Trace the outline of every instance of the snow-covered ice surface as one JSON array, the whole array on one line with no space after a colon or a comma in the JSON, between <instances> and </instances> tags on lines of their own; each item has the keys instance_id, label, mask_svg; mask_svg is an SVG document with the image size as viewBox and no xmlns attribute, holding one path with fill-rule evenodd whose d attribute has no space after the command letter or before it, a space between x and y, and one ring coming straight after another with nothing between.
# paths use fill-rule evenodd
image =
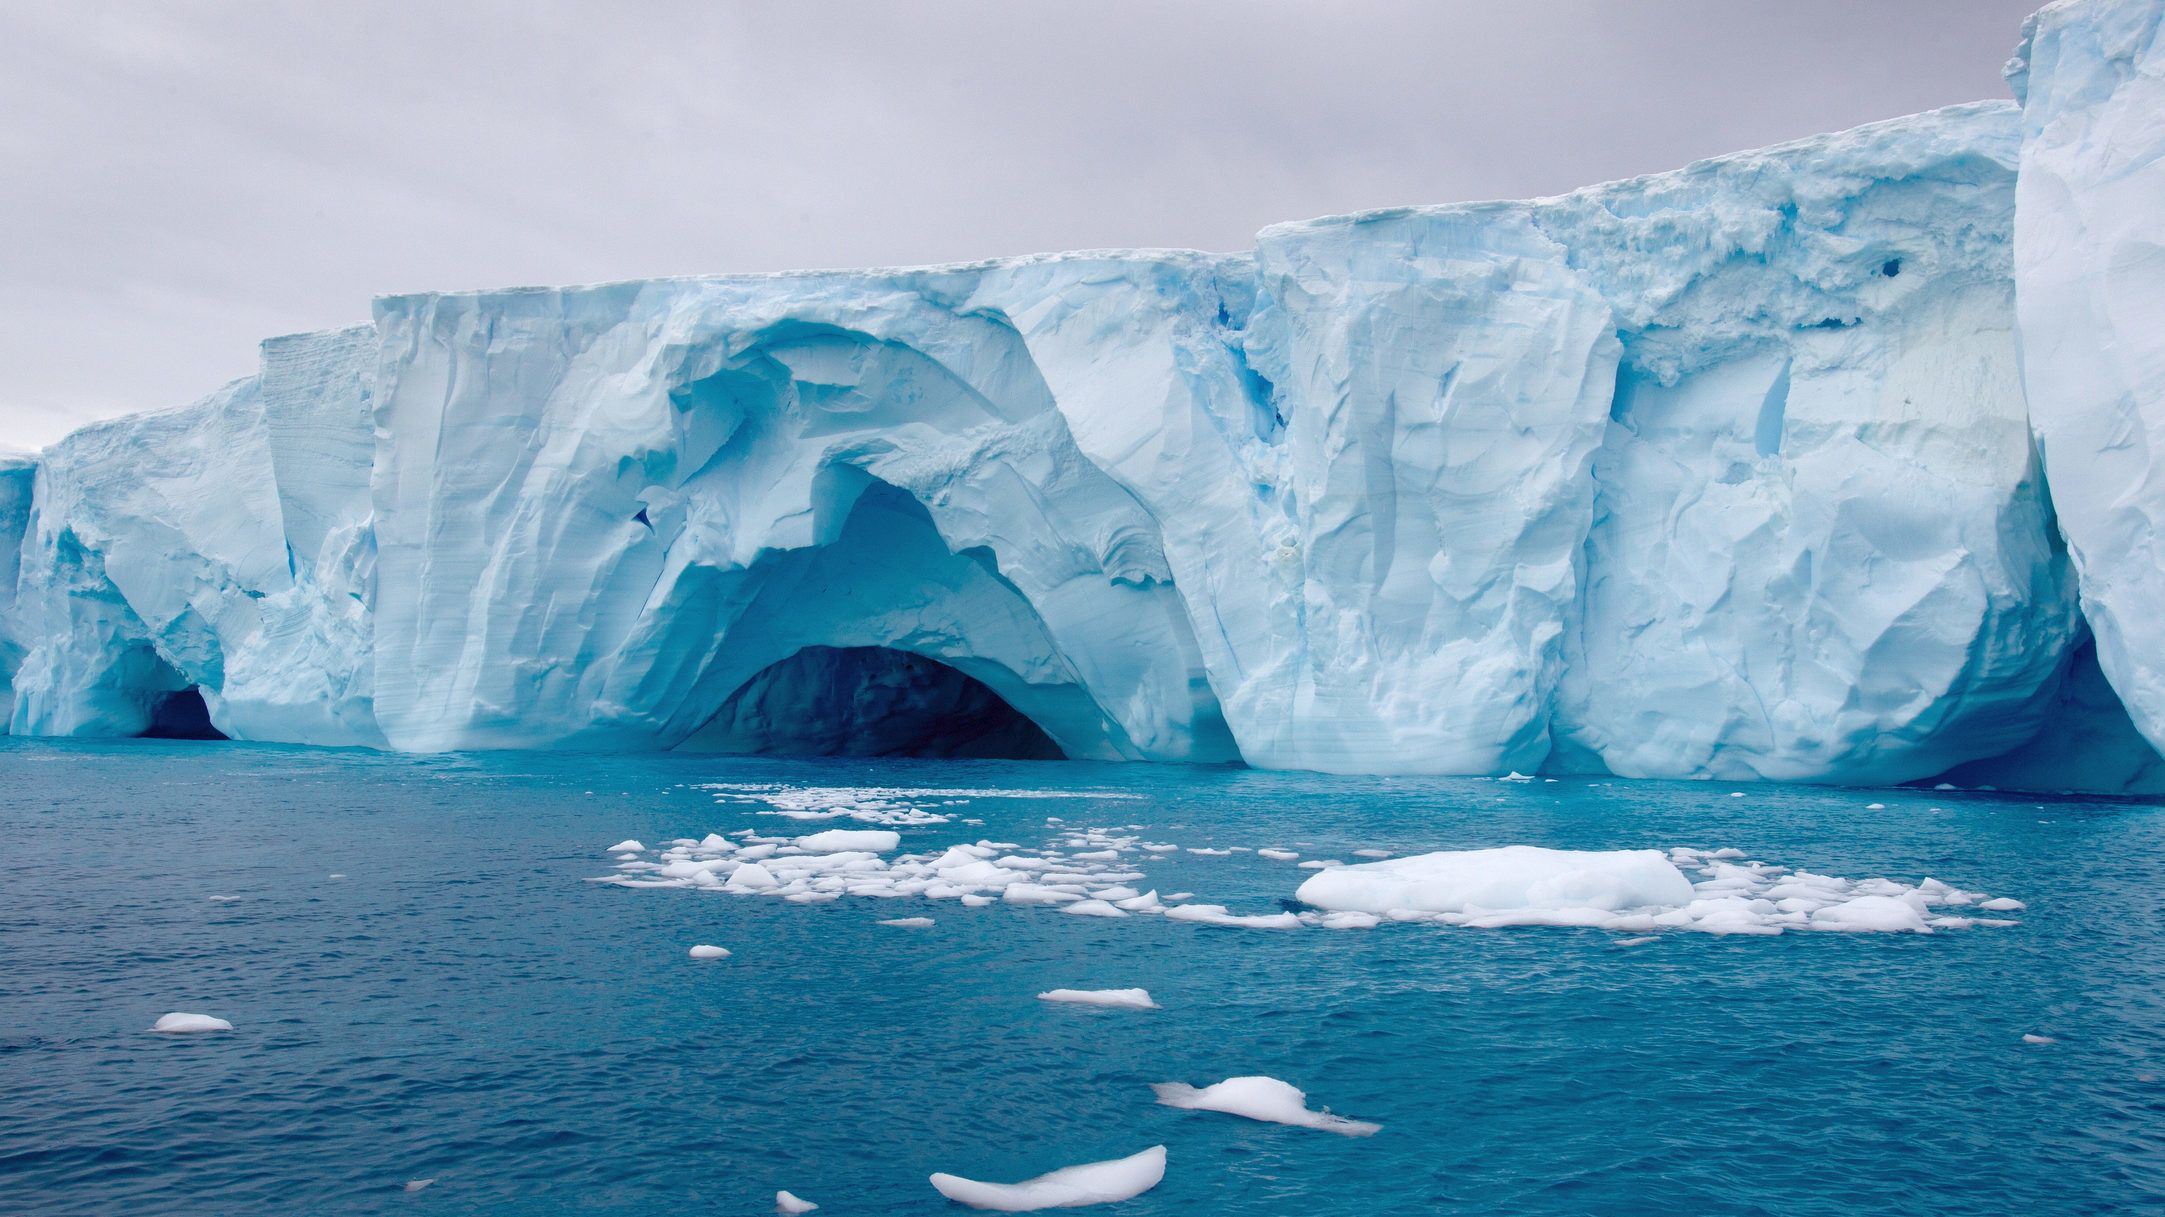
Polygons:
<instances>
[{"instance_id":1,"label":"snow-covered ice surface","mask_svg":"<svg viewBox=\"0 0 2165 1217\"><path fill-rule=\"evenodd\" d=\"M1006 1212L1024 1212L1112 1203L1133 1198L1157 1186L1165 1176L1167 1151L1161 1144L1122 1159L1066 1167L1019 1183L1005 1184L981 1182L945 1173L930 1175L931 1186L948 1199L977 1209Z\"/></svg>"},{"instance_id":2,"label":"snow-covered ice surface","mask_svg":"<svg viewBox=\"0 0 2165 1217\"><path fill-rule=\"evenodd\" d=\"M2028 44L2029 105L1960 105L1537 200L1396 209L1271 226L1244 254L1117 250L899 270L835 271L383 297L366 325L267 342L259 371L186 408L96 423L0 475L0 660L17 734L132 735L188 720L238 738L408 749L940 751L985 744L1077 759L1218 762L1348 773L1557 774L1894 783L2025 750L2079 712L2116 763L2033 749L2019 772L2054 789L2106 785L2155 759L2157 644L2140 617L2165 579L2141 522L2157 515L2156 371L2145 365L2160 281L2150 262L2154 0L2057 7ZM894 828L948 814L867 795L775 811ZM2057 696L2087 629L2075 610L2078 566L2104 677L2131 702Z\"/></svg>"},{"instance_id":3,"label":"snow-covered ice surface","mask_svg":"<svg viewBox=\"0 0 2165 1217\"><path fill-rule=\"evenodd\" d=\"M1231 1114L1253 1120L1308 1128L1356 1137L1372 1136L1381 1130L1381 1125L1337 1116L1326 1110L1310 1110L1305 1092L1280 1079L1256 1075L1236 1077L1200 1088L1185 1083L1171 1082L1152 1084L1159 1104L1182 1109Z\"/></svg>"}]
</instances>

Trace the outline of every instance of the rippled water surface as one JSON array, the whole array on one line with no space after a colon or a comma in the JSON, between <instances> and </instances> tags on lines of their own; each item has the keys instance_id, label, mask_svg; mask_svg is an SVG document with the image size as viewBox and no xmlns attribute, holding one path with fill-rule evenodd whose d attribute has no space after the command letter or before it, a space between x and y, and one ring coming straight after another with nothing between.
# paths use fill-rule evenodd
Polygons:
<instances>
[{"instance_id":1,"label":"rippled water surface","mask_svg":"<svg viewBox=\"0 0 2165 1217\"><path fill-rule=\"evenodd\" d=\"M1004 1181L1167 1144L1164 1184L1107 1214L2062 1214L2158 1211L2165 1197L2165 811L2153 806L1965 793L1726 786L1361 779L1059 763L795 761L514 754L417 758L220 744L0 742L0 1213L766 1213L783 1187L835 1214L957 1212L925 1183L933 1170ZM1497 845L1724 848L1825 874L1944 881L2026 901L2018 926L1932 934L1666 935L1632 948L1602 930L1405 927L1269 931L913 898L819 903L605 885L613 842L857 826L791 823L699 787L710 782L1102 792L1139 799L979 798L936 808L950 823L901 828L905 851L987 838L1043 848L1065 827L1141 825L1143 839L1204 848L1279 846L1311 859ZM1334 1111L1384 1126L1365 1140L1154 1105L1150 1084L1260 1073L1285 1078ZM1143 857L1147 888L1272 913L1308 873L1292 862L1183 852ZM1138 1012L1043 1004L1041 989L1146 986L1164 1009ZM172 1010L229 1018L231 1034L163 1038L145 1030ZM688 960L694 942L730 947L726 961ZM929 929L877 924L923 914Z\"/></svg>"}]
</instances>

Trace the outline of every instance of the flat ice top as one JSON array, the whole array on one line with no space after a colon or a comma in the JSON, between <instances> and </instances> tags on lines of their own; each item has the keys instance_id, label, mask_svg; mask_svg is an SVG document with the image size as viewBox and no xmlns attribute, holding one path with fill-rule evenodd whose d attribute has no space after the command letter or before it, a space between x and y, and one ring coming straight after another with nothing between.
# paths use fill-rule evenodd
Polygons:
<instances>
[{"instance_id":1,"label":"flat ice top","mask_svg":"<svg viewBox=\"0 0 2165 1217\"><path fill-rule=\"evenodd\" d=\"M1662 850L1585 851L1509 846L1489 849L1437 852L1323 870L1305 881L1296 892L1299 900L1320 908L1383 915L1398 912L1461 914L1504 911L1590 909L1606 912L1679 908L1694 900L1693 885Z\"/></svg>"},{"instance_id":2,"label":"flat ice top","mask_svg":"<svg viewBox=\"0 0 2165 1217\"><path fill-rule=\"evenodd\" d=\"M1166 1163L1166 1147L1159 1145L1126 1158L1067 1167L1015 1184L985 1183L939 1172L929 1176L933 1187L950 1200L978 1209L1007 1212L1022 1212L1110 1203L1129 1199L1155 1187L1163 1179Z\"/></svg>"}]
</instances>

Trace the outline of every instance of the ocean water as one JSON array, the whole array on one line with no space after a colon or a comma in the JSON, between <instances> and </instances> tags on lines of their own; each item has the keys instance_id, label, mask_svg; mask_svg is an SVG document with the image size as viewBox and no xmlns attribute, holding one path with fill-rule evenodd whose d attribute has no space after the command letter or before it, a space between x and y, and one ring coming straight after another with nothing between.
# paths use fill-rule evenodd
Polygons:
<instances>
[{"instance_id":1,"label":"ocean water","mask_svg":"<svg viewBox=\"0 0 2165 1217\"><path fill-rule=\"evenodd\" d=\"M840 1214L960 1213L926 1184L933 1170L1003 1181L1167 1145L1165 1182L1107 1214L2106 1214L2165 1209L2165 810L2153 805L1985 794L1705 784L1364 779L1071 763L854 761L511 754L411 757L214 743L0 741L0 1213L767 1213L785 1188ZM1940 880L2025 901L2016 926L1911 934L1662 935L1636 948L1599 929L1384 926L1365 931L1268 931L944 901L847 897L825 904L588 882L617 873L607 846L750 830L781 835L855 823L793 824L702 784L1036 792L928 800L949 823L901 828L905 851L988 838L1036 847L1072 827L1142 825L1142 839L1205 848L1280 846L1312 859L1504 844L1725 849L1830 875ZM1288 1080L1337 1113L1383 1125L1364 1139L1156 1106L1150 1084L1262 1073ZM1183 851L1137 860L1151 889L1272 913L1310 872L1249 853L1210 857ZM1035 1001L1041 989L1148 987L1163 1010L1097 1010ZM229 1018L232 1034L166 1038L145 1030L171 1010ZM728 946L728 960L690 961L692 943ZM921 914L928 929L877 924Z\"/></svg>"}]
</instances>

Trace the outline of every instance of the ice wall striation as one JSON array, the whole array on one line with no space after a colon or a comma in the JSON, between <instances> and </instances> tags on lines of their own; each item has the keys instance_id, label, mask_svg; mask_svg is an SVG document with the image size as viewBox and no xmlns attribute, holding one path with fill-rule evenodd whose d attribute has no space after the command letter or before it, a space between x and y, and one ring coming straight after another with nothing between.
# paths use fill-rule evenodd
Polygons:
<instances>
[{"instance_id":1,"label":"ice wall striation","mask_svg":"<svg viewBox=\"0 0 2165 1217\"><path fill-rule=\"evenodd\" d=\"M14 676L21 663L22 649L14 631L6 627L12 612L17 585L23 536L28 528L34 493L35 461L28 456L0 453L0 719L12 712Z\"/></svg>"},{"instance_id":2,"label":"ice wall striation","mask_svg":"<svg viewBox=\"0 0 2165 1217\"><path fill-rule=\"evenodd\" d=\"M2143 687L2126 606L2156 572L2138 490L2156 476L2123 453L2142 393L2038 405L2056 365L2031 331L2030 176L2062 11L2050 10L2032 40L2029 112L1990 102L1919 115L1547 199L1396 210L1272 227L1246 255L1113 251L895 271L829 272L383 298L369 326L267 342L260 373L184 410L101 423L0 474L0 544L21 534L0 670L13 669L12 730L40 734L140 734L196 697L220 732L242 738L428 750L510 747L980 751L1386 773L1612 772L1628 776L1898 782L1954 773L2044 787L2144 788L2159 767L2108 687ZM2097 627L2094 658L2053 506L2058 502ZM2134 281L2155 268L2101 247L2099 265ZM2104 340L2060 319L2056 343Z\"/></svg>"},{"instance_id":3,"label":"ice wall striation","mask_svg":"<svg viewBox=\"0 0 2165 1217\"><path fill-rule=\"evenodd\" d=\"M2165 45L2165 5L2153 0L2082 0L2048 6L2032 18L2009 74L2025 104L2015 232L2020 327L2030 414L2054 488L2054 503L2080 578L2083 609L2096 636L2098 664L2148 742L2165 748L2165 554L2158 537L2165 520Z\"/></svg>"}]
</instances>

